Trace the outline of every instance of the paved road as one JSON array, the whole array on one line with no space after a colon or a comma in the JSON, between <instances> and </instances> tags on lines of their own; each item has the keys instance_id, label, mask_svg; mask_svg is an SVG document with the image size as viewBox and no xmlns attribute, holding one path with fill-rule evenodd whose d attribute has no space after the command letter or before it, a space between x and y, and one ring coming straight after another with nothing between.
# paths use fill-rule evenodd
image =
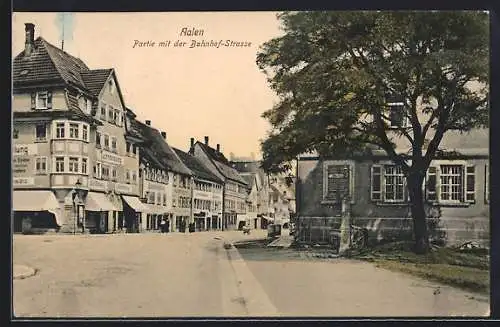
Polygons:
<instances>
[{"instance_id":1,"label":"paved road","mask_svg":"<svg viewBox=\"0 0 500 327\"><path fill-rule=\"evenodd\" d=\"M258 255L249 256L245 251L225 251L222 238L230 241L262 237L264 232L244 236L241 232L205 232L190 234L136 234L89 236L29 236L15 235L14 240L14 263L37 268L37 274L33 277L13 281L14 297L13 301L15 317L114 317L255 316L267 315L300 316L440 315L463 314L484 315L488 307L487 303L471 298L469 294L450 288L444 288L439 298L432 294L434 285L360 263L338 260L333 263L313 261L281 260L268 256L265 261Z\"/></svg>"}]
</instances>

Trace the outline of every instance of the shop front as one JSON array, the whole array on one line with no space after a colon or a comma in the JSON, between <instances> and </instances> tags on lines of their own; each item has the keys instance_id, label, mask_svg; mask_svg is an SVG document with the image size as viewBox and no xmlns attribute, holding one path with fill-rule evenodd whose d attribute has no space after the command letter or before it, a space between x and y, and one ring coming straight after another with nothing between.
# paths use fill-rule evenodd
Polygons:
<instances>
[{"instance_id":1,"label":"shop front","mask_svg":"<svg viewBox=\"0 0 500 327\"><path fill-rule=\"evenodd\" d=\"M85 203L85 209L86 213L84 221L84 230L85 230L91 233L101 234L109 232L110 229L112 229L113 220L112 220L114 213L120 211L108 198L105 193L101 193L89 191L87 195Z\"/></svg>"},{"instance_id":2,"label":"shop front","mask_svg":"<svg viewBox=\"0 0 500 327\"><path fill-rule=\"evenodd\" d=\"M146 215L149 209L140 201L138 197L122 195L123 205L123 216L122 224L121 228L125 229L129 233L139 233L142 229L142 214Z\"/></svg>"},{"instance_id":3,"label":"shop front","mask_svg":"<svg viewBox=\"0 0 500 327\"><path fill-rule=\"evenodd\" d=\"M53 230L57 232L62 225L60 210L60 206L53 192L49 190L17 190L13 191L14 233L22 233L43 232Z\"/></svg>"}]
</instances>

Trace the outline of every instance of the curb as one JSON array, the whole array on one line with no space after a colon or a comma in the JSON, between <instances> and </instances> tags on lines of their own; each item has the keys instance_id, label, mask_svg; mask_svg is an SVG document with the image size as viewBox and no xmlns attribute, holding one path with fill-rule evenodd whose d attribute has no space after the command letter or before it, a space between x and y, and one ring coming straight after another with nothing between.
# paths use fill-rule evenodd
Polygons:
<instances>
[{"instance_id":1,"label":"curb","mask_svg":"<svg viewBox=\"0 0 500 327\"><path fill-rule=\"evenodd\" d=\"M14 265L13 268L13 279L23 279L31 277L35 275L36 274L36 270L30 267L23 265Z\"/></svg>"},{"instance_id":2,"label":"curb","mask_svg":"<svg viewBox=\"0 0 500 327\"><path fill-rule=\"evenodd\" d=\"M253 275L249 269L236 248L230 243L225 243L231 245L230 247L224 246L226 250L229 261L235 272L238 283L238 287L245 301L245 305L249 316L280 316L280 315L277 309L272 303L266 293L262 288L260 284Z\"/></svg>"}]
</instances>

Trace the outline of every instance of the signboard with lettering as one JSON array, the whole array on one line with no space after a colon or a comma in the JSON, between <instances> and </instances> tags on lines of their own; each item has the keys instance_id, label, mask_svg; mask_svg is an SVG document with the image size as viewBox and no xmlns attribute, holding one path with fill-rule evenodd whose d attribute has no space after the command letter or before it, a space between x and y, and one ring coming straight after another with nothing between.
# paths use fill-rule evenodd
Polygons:
<instances>
[{"instance_id":1,"label":"signboard with lettering","mask_svg":"<svg viewBox=\"0 0 500 327\"><path fill-rule=\"evenodd\" d=\"M37 155L38 153L38 149L37 144L14 144L13 155L16 156L24 156Z\"/></svg>"},{"instance_id":2,"label":"signboard with lettering","mask_svg":"<svg viewBox=\"0 0 500 327\"><path fill-rule=\"evenodd\" d=\"M211 193L207 192L194 190L193 192L193 196L194 198L203 199L212 199L212 197Z\"/></svg>"},{"instance_id":3,"label":"signboard with lettering","mask_svg":"<svg viewBox=\"0 0 500 327\"><path fill-rule=\"evenodd\" d=\"M118 155L106 151L102 151L101 154L101 159L104 163L105 162L117 165L123 165L124 161L122 157Z\"/></svg>"},{"instance_id":4,"label":"signboard with lettering","mask_svg":"<svg viewBox=\"0 0 500 327\"><path fill-rule=\"evenodd\" d=\"M34 178L32 177L17 177L13 178L13 186L23 186L34 185L35 183Z\"/></svg>"},{"instance_id":5,"label":"signboard with lettering","mask_svg":"<svg viewBox=\"0 0 500 327\"><path fill-rule=\"evenodd\" d=\"M14 175L17 174L24 174L28 172L29 167L32 160L30 157L20 156L15 156L13 159L13 163L12 172Z\"/></svg>"},{"instance_id":6,"label":"signboard with lettering","mask_svg":"<svg viewBox=\"0 0 500 327\"><path fill-rule=\"evenodd\" d=\"M144 189L147 190L153 190L160 191L164 192L165 191L165 187L166 185L161 184L149 181L145 181L144 184Z\"/></svg>"},{"instance_id":7,"label":"signboard with lettering","mask_svg":"<svg viewBox=\"0 0 500 327\"><path fill-rule=\"evenodd\" d=\"M89 187L89 189L96 190L107 191L108 189L108 185L107 181L103 181L95 179L89 179L88 185Z\"/></svg>"},{"instance_id":8,"label":"signboard with lettering","mask_svg":"<svg viewBox=\"0 0 500 327\"><path fill-rule=\"evenodd\" d=\"M133 191L132 185L129 184L115 183L115 185L114 189L116 193L132 193Z\"/></svg>"}]
</instances>

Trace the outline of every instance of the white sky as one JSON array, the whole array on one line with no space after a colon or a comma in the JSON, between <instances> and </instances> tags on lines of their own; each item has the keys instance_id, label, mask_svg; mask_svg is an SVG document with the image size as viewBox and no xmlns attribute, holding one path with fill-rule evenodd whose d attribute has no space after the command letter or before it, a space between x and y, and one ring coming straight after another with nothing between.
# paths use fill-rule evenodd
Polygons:
<instances>
[{"instance_id":1,"label":"white sky","mask_svg":"<svg viewBox=\"0 0 500 327\"><path fill-rule=\"evenodd\" d=\"M249 156L252 151L260 158L259 140L264 138L270 126L260 115L272 106L276 98L267 85L266 77L256 66L256 55L261 44L268 40L281 34L275 12L199 12L195 13L73 13L72 40L65 40L64 50L82 59L91 69L104 68L115 68L126 105L134 110L140 121L151 120L153 127L166 131L168 143L183 150L188 150L190 136L202 141L205 135L210 136L210 145L221 144L222 151L228 156L231 151L237 156ZM13 57L24 49L24 23L30 22L35 24L35 38L41 36L54 45L61 47L60 33L56 23L56 13L13 13ZM221 40L247 41L253 43L249 48L172 48L137 48L132 48L135 40L156 42L182 39L190 44L192 38L208 40ZM203 29L205 34L201 37L178 36L183 27Z\"/></svg>"}]
</instances>

